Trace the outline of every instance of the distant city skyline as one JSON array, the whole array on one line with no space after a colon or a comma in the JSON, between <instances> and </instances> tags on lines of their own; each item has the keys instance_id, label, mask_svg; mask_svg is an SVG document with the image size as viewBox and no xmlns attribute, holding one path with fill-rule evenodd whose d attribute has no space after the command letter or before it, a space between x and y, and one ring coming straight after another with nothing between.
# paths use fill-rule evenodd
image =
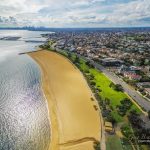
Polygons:
<instances>
[{"instance_id":1,"label":"distant city skyline","mask_svg":"<svg viewBox=\"0 0 150 150\"><path fill-rule=\"evenodd\" d=\"M0 7L0 27L17 27L30 26L41 27L39 26L48 27L76 27L74 28L83 27L136 27L145 26L150 27L150 0L62 0L12 0L1 0Z\"/></svg>"}]
</instances>

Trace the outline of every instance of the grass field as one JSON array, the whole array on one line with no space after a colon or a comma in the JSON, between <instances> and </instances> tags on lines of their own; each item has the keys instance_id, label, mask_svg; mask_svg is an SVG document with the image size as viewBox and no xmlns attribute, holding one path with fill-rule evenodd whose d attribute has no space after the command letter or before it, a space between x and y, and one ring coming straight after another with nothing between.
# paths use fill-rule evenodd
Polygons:
<instances>
[{"instance_id":1,"label":"grass field","mask_svg":"<svg viewBox=\"0 0 150 150\"><path fill-rule=\"evenodd\" d=\"M113 107L119 104L120 104L120 100L123 100L121 99L128 97L122 92L120 92L116 91L109 87L109 86L111 82L103 73L101 73L95 69L91 69L90 72L94 75L96 83L97 86L100 87L100 88L102 91L100 94L103 99L105 98L109 98L111 99L111 103Z\"/></svg>"},{"instance_id":2,"label":"grass field","mask_svg":"<svg viewBox=\"0 0 150 150\"><path fill-rule=\"evenodd\" d=\"M109 86L111 82L104 74L96 69L90 68L86 65L84 60L80 60L80 66L83 71L89 70L89 71L94 77L94 82L96 83L96 87L102 91L98 93L102 98L103 99L107 98L110 99L111 106L113 107L114 111L112 112L112 116L114 117L117 122L120 122L124 119L116 112L118 111L115 111L116 106L120 104L120 101L124 99L124 98L128 98L128 97L125 93L121 92L119 92L115 90L114 89L109 87ZM140 111L138 107L134 105L130 108L133 110L133 109L140 113Z\"/></svg>"},{"instance_id":3,"label":"grass field","mask_svg":"<svg viewBox=\"0 0 150 150\"><path fill-rule=\"evenodd\" d=\"M110 99L110 103L112 104L109 104L113 107L114 111L112 111L111 115L115 118L116 122L121 122L125 119L121 116L120 116L116 110L116 106L120 104L120 101L124 99L124 98L128 98L128 97L125 93L121 92L119 92L110 87L109 86L111 82L111 80L106 77L103 73L98 70L94 68L90 68L90 67L86 65L86 61L82 59L80 59L79 64L79 66L82 72L86 72L87 70L94 76L94 80L92 80L96 83L96 87L102 91L98 93L101 97L103 99L107 98ZM136 105L132 105L131 109L128 111L133 110L135 110L140 113L141 113L141 112L137 106ZM76 55L72 53L70 57L70 59L74 61L76 57ZM66 55L64 56L68 57L68 55L66 51L65 50L60 52L62 53L60 54Z\"/></svg>"},{"instance_id":4,"label":"grass field","mask_svg":"<svg viewBox=\"0 0 150 150\"><path fill-rule=\"evenodd\" d=\"M118 124L119 122L123 123L123 124L128 122L127 116L126 114L123 118L121 115L120 116L116 108L117 105L120 105L120 101L124 99L125 98L129 98L128 95L123 92L119 92L110 87L111 80L104 75L103 73L96 69L88 66L87 64L86 66L86 61L83 59L79 59L78 64L76 61L75 63L76 55L77 54L69 54L65 51L63 51L59 52L63 55L67 57L76 64L83 74L89 74L93 76L94 77L93 80L96 84L95 86L96 88L102 90L99 92L99 96L100 96L102 100L105 100L106 98L110 100L110 105L112 108L111 114ZM129 142L126 146L126 144L123 144L122 140L119 137L115 136L109 136L107 142L107 150L133 150ZM141 113L141 111L134 103L130 109L129 109L127 113L132 110L136 110L136 112ZM85 72L90 72L88 73ZM101 103L100 106L101 108ZM103 110L102 111L103 113Z\"/></svg>"},{"instance_id":5,"label":"grass field","mask_svg":"<svg viewBox=\"0 0 150 150\"><path fill-rule=\"evenodd\" d=\"M131 147L130 143L127 142L129 141L125 141L121 139L117 136L116 135L112 135L112 136L107 137L106 146L106 150L133 150L132 145Z\"/></svg>"},{"instance_id":6,"label":"grass field","mask_svg":"<svg viewBox=\"0 0 150 150\"><path fill-rule=\"evenodd\" d=\"M113 136L109 136L107 139L106 144L106 150L123 150L122 145L120 139L121 138L119 138L115 135L111 135Z\"/></svg>"}]
</instances>

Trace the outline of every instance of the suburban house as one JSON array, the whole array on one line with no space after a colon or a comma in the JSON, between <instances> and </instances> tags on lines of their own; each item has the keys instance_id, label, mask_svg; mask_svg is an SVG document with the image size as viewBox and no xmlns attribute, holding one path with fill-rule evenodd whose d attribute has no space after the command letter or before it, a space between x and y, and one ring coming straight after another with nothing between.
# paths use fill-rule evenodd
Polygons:
<instances>
[{"instance_id":1,"label":"suburban house","mask_svg":"<svg viewBox=\"0 0 150 150\"><path fill-rule=\"evenodd\" d=\"M134 72L130 71L126 71L128 72L124 72L124 77L126 77L130 79L131 80L140 80L142 77Z\"/></svg>"},{"instance_id":2,"label":"suburban house","mask_svg":"<svg viewBox=\"0 0 150 150\"><path fill-rule=\"evenodd\" d=\"M101 60L102 64L102 65L107 66L119 66L123 64L123 61L113 58L105 58Z\"/></svg>"}]
</instances>

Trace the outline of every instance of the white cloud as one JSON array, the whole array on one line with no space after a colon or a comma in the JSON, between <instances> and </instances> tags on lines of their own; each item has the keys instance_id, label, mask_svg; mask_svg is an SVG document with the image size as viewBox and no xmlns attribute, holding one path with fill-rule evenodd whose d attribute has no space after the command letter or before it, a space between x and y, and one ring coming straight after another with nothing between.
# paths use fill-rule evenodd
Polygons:
<instances>
[{"instance_id":1,"label":"white cloud","mask_svg":"<svg viewBox=\"0 0 150 150\"><path fill-rule=\"evenodd\" d=\"M106 5L104 0L48 0L1 0L0 7L0 16L2 16L0 19L0 25L13 25L20 26L33 25L37 26L60 27L82 27L86 26L90 27L111 26L125 26L132 25L136 26L139 25L143 26L150 25L150 0L136 0L123 3L116 3L112 4L113 0L110 1L112 5L108 5L108 0ZM9 16L13 16L13 19L10 17Z\"/></svg>"},{"instance_id":2,"label":"white cloud","mask_svg":"<svg viewBox=\"0 0 150 150\"><path fill-rule=\"evenodd\" d=\"M147 18L145 17L150 17L150 1L148 0L137 0L139 1L135 1L125 4L119 4L115 6L113 13L107 16L106 15L106 20L109 22L123 24L127 24L125 25L131 24L135 24L137 21L137 24L139 20L142 19Z\"/></svg>"}]
</instances>

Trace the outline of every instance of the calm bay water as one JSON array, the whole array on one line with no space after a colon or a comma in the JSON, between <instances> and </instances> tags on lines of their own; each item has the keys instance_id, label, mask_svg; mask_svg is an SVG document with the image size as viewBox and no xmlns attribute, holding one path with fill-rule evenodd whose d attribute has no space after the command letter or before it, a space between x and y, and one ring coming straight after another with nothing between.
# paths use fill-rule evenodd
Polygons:
<instances>
[{"instance_id":1,"label":"calm bay water","mask_svg":"<svg viewBox=\"0 0 150 150\"><path fill-rule=\"evenodd\" d=\"M22 38L17 41L4 41L0 40L0 150L47 150L49 146L50 136L50 125L48 117L48 111L46 101L42 92L41 87L40 81L41 79L40 75L41 75L39 66L27 55L18 55L18 53L33 50L38 45L37 41L46 40L40 37L41 32L23 31L9 31L5 30L0 32L0 37L5 36L21 36ZM25 42L25 40L32 40L32 42ZM37 42L33 42L34 39Z\"/></svg>"}]
</instances>

